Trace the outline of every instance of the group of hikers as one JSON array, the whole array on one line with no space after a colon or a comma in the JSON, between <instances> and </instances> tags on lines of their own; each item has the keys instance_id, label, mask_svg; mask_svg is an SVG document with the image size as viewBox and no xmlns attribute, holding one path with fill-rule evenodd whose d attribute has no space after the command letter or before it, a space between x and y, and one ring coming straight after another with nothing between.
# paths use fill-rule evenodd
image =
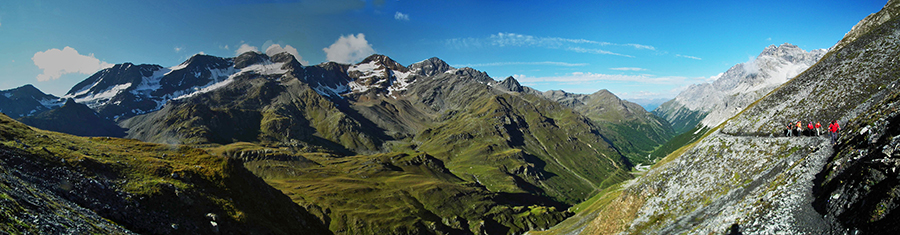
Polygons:
<instances>
[{"instance_id":1,"label":"group of hikers","mask_svg":"<svg viewBox=\"0 0 900 235\"><path fill-rule=\"evenodd\" d=\"M785 131L785 136L799 136L803 135L808 136L818 136L822 134L822 127L821 123L817 121L816 123L810 122L804 126L800 120L795 123L793 122L789 122ZM838 133L841 128L836 120L831 122L828 127L828 131L830 132L832 144L836 142L838 137Z\"/></svg>"}]
</instances>

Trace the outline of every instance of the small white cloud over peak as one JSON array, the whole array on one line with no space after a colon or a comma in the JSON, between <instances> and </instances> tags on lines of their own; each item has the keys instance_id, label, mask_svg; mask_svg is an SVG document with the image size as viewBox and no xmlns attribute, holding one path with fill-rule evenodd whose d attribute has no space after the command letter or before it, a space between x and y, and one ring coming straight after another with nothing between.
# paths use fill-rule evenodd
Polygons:
<instances>
[{"instance_id":1,"label":"small white cloud over peak","mask_svg":"<svg viewBox=\"0 0 900 235\"><path fill-rule=\"evenodd\" d=\"M724 76L724 72L713 76L710 76L707 80L707 82L712 82L717 80L723 76Z\"/></svg>"},{"instance_id":2,"label":"small white cloud over peak","mask_svg":"<svg viewBox=\"0 0 900 235\"><path fill-rule=\"evenodd\" d=\"M176 53L179 52L185 48L183 47L174 47L174 50Z\"/></svg>"},{"instance_id":3,"label":"small white cloud over peak","mask_svg":"<svg viewBox=\"0 0 900 235\"><path fill-rule=\"evenodd\" d=\"M748 61L741 64L743 65L741 66L745 73L750 74L755 74L759 73L759 67L757 63L756 62L756 58L750 57Z\"/></svg>"},{"instance_id":4,"label":"small white cloud over peak","mask_svg":"<svg viewBox=\"0 0 900 235\"><path fill-rule=\"evenodd\" d=\"M394 17L397 20L406 21L410 21L409 16L410 15L399 12L395 12Z\"/></svg>"},{"instance_id":5,"label":"small white cloud over peak","mask_svg":"<svg viewBox=\"0 0 900 235\"><path fill-rule=\"evenodd\" d=\"M32 60L36 66L44 72L36 77L38 81L46 81L58 79L61 75L71 73L91 74L103 69L108 68L113 66L113 64L101 61L92 54L86 55L81 55L73 48L66 46L62 50L55 48L40 52L37 52L33 55Z\"/></svg>"},{"instance_id":6,"label":"small white cloud over peak","mask_svg":"<svg viewBox=\"0 0 900 235\"><path fill-rule=\"evenodd\" d=\"M648 69L633 67L619 67L617 68L610 68L610 70L625 71L644 71Z\"/></svg>"},{"instance_id":7,"label":"small white cloud over peak","mask_svg":"<svg viewBox=\"0 0 900 235\"><path fill-rule=\"evenodd\" d=\"M203 51L198 52L197 54L201 55L205 55L207 54Z\"/></svg>"},{"instance_id":8,"label":"small white cloud over peak","mask_svg":"<svg viewBox=\"0 0 900 235\"><path fill-rule=\"evenodd\" d=\"M308 65L310 63L307 61L303 60L302 56L299 55L299 53L296 48L293 47L289 45L285 45L283 48L280 44L271 44L266 50L266 54L269 56L273 56L280 53L285 52L286 52L294 56L297 61L304 65Z\"/></svg>"},{"instance_id":9,"label":"small white cloud over peak","mask_svg":"<svg viewBox=\"0 0 900 235\"><path fill-rule=\"evenodd\" d=\"M359 61L370 55L375 53L375 51L365 38L364 34L360 33L356 35L341 36L338 40L330 46L322 49L326 54L326 60L347 64Z\"/></svg>"},{"instance_id":10,"label":"small white cloud over peak","mask_svg":"<svg viewBox=\"0 0 900 235\"><path fill-rule=\"evenodd\" d=\"M244 43L237 49L235 55L237 56L247 52L251 52L251 51L255 52L259 52L258 48L253 46L247 45L249 44Z\"/></svg>"},{"instance_id":11,"label":"small white cloud over peak","mask_svg":"<svg viewBox=\"0 0 900 235\"><path fill-rule=\"evenodd\" d=\"M691 59L698 60L702 60L702 58L693 56L677 54L674 56L679 57Z\"/></svg>"}]
</instances>

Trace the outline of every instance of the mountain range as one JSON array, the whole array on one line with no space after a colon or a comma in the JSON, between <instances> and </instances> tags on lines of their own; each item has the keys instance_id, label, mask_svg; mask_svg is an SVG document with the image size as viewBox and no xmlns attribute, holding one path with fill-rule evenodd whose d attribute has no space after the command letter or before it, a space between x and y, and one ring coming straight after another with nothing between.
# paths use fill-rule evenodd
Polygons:
<instances>
[{"instance_id":1,"label":"mountain range","mask_svg":"<svg viewBox=\"0 0 900 235\"><path fill-rule=\"evenodd\" d=\"M512 76L498 82L485 73L471 68L454 68L435 57L405 67L385 55L373 55L355 64L325 63L304 67L289 53L269 55L249 51L231 59L199 54L179 65L167 68L156 65L118 64L98 72L79 83L62 97L47 95L29 85L2 92L7 99L26 100L3 108L23 123L43 129L85 136L121 137L181 148L195 149L217 157L235 160L317 218L316 222L339 234L375 233L519 233L533 229L547 228L571 214L565 209L600 190L633 177L628 173L635 164L651 164L648 154L675 134L667 123L636 104L625 101L605 90L589 95L552 91L542 92L520 85ZM125 225L125 229L150 233L198 230L146 230ZM117 158L82 153L85 158L106 161ZM7 137L11 144L27 137ZM121 155L144 154L140 151Z\"/></svg>"},{"instance_id":2,"label":"mountain range","mask_svg":"<svg viewBox=\"0 0 900 235\"><path fill-rule=\"evenodd\" d=\"M473 68L455 68L435 57L405 66L384 55L372 55L355 64L327 63L304 66L288 52L269 55L250 51L231 58L199 54L176 66L118 64L93 74L60 97L46 94L30 85L0 92L0 144L0 230L15 233L218 234L507 234L707 233L752 234L897 233L898 171L900 96L896 57L900 51L900 1L892 0L879 12L864 19L830 50L805 51L791 44L767 47L755 60L733 66L712 83L693 86L651 112L606 90L584 95L554 90L542 92L520 84L513 76L498 80ZM825 136L782 137L783 123L797 121L841 122L841 136L833 143Z\"/></svg>"}]
</instances>

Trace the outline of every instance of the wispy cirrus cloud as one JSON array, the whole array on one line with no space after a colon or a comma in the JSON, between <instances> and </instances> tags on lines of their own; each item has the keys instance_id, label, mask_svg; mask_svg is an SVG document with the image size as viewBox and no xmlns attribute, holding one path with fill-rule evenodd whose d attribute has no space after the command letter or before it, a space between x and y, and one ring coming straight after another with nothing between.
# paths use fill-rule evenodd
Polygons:
<instances>
[{"instance_id":1,"label":"wispy cirrus cloud","mask_svg":"<svg viewBox=\"0 0 900 235\"><path fill-rule=\"evenodd\" d=\"M456 64L451 66L456 67L480 67L501 66L524 65L542 65L559 66L572 67L583 66L587 66L587 63L572 63L562 62L546 61L541 62L495 62L489 63L467 64Z\"/></svg>"},{"instance_id":2,"label":"wispy cirrus cloud","mask_svg":"<svg viewBox=\"0 0 900 235\"><path fill-rule=\"evenodd\" d=\"M602 47L614 46L621 47L629 47L642 50L656 50L654 46L631 43L622 44L584 39L578 39L558 37L543 37L512 33L497 33L484 38L455 38L444 40L444 45L455 48L478 48L490 46L501 47L537 47L553 49L558 49L580 53L602 54L629 57L633 56L593 47L599 46Z\"/></svg>"},{"instance_id":3,"label":"wispy cirrus cloud","mask_svg":"<svg viewBox=\"0 0 900 235\"><path fill-rule=\"evenodd\" d=\"M625 71L645 71L648 69L633 67L619 67L617 68L610 68L610 70Z\"/></svg>"},{"instance_id":4,"label":"wispy cirrus cloud","mask_svg":"<svg viewBox=\"0 0 900 235\"><path fill-rule=\"evenodd\" d=\"M582 53L601 54L614 55L632 58L635 56L621 54L608 51L600 49L593 49L578 47L569 47L564 50L571 51Z\"/></svg>"},{"instance_id":5,"label":"wispy cirrus cloud","mask_svg":"<svg viewBox=\"0 0 900 235\"><path fill-rule=\"evenodd\" d=\"M684 55L680 54L677 54L674 56L679 57L691 59L698 60L702 60L702 58L693 56Z\"/></svg>"},{"instance_id":6,"label":"wispy cirrus cloud","mask_svg":"<svg viewBox=\"0 0 900 235\"><path fill-rule=\"evenodd\" d=\"M536 83L543 82L583 83L588 82L634 82L644 84L648 83L653 84L680 85L687 85L705 81L709 78L703 77L696 77L696 78L677 76L656 76L649 74L632 75L614 74L608 74L585 72L574 72L559 76L535 77L525 76L521 76L520 82Z\"/></svg>"}]
</instances>

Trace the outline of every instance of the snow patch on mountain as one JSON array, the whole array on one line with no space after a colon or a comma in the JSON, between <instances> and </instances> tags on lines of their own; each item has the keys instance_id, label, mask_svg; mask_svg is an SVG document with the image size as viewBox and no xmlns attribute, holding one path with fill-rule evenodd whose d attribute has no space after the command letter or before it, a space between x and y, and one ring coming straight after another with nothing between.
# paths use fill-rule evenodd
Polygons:
<instances>
[{"instance_id":1,"label":"snow patch on mountain","mask_svg":"<svg viewBox=\"0 0 900 235\"><path fill-rule=\"evenodd\" d=\"M394 72L393 74L394 80L388 88L388 93L389 95L395 92L405 91L415 80L410 77L413 73L411 72Z\"/></svg>"},{"instance_id":2,"label":"snow patch on mountain","mask_svg":"<svg viewBox=\"0 0 900 235\"><path fill-rule=\"evenodd\" d=\"M185 90L181 92L183 94L176 96L173 93L173 100L178 100L191 97L219 89L233 82L235 77L249 73L260 75L280 75L290 72L282 67L286 63L272 63L267 61L261 64L254 64L238 70L232 67L225 69L210 69L211 75L214 79L209 83L202 86L194 87L193 91L189 90ZM228 77L225 79L220 81L218 80L223 77Z\"/></svg>"},{"instance_id":3,"label":"snow patch on mountain","mask_svg":"<svg viewBox=\"0 0 900 235\"><path fill-rule=\"evenodd\" d=\"M92 108L98 107L104 104L120 93L131 87L133 83L126 83L124 84L119 84L101 92L81 97L63 97L66 98L74 98L76 102L84 104Z\"/></svg>"}]
</instances>

